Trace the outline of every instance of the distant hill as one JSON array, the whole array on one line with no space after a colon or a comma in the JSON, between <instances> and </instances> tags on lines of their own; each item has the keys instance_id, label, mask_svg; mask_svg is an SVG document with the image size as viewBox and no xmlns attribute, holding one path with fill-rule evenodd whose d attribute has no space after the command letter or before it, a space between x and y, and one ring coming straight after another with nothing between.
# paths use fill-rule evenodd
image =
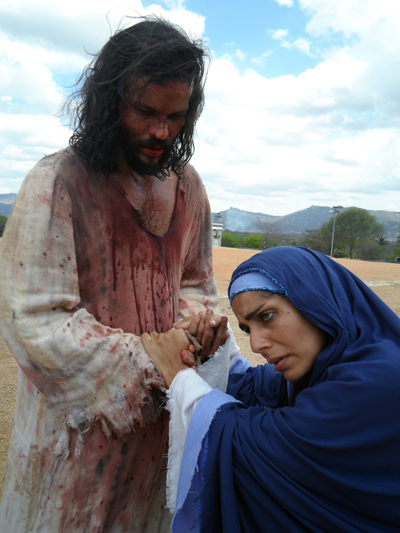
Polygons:
<instances>
[{"instance_id":1,"label":"distant hill","mask_svg":"<svg viewBox=\"0 0 400 533\"><path fill-rule=\"evenodd\" d=\"M268 215L260 213L255 213L241 210L237 208L231 207L227 210L221 212L222 216L222 222L225 228L233 231L254 232L259 225L260 229L256 231L261 231L263 226L268 227L283 218L279 216ZM216 214L213 214L213 221L216 221Z\"/></svg>"},{"instance_id":2,"label":"distant hill","mask_svg":"<svg viewBox=\"0 0 400 533\"><path fill-rule=\"evenodd\" d=\"M10 193L6 194L0 194L0 203L5 204L13 204L17 195L18 194L13 193Z\"/></svg>"},{"instance_id":3,"label":"distant hill","mask_svg":"<svg viewBox=\"0 0 400 533\"><path fill-rule=\"evenodd\" d=\"M282 217L269 215L261 213L254 213L231 207L227 210L221 212L222 217L219 221L216 218L217 213L213 213L213 221L221 222L225 229L242 232L257 233L266 233L270 232L298 234L304 233L308 229L318 229L323 223L328 222L332 215L330 211L333 208L326 206L316 206L314 205L308 208ZM378 222L383 224L386 232L385 237L389 240L395 240L400 230L400 212L380 211L368 210L368 213L375 216ZM343 212L351 207L344 207Z\"/></svg>"},{"instance_id":4,"label":"distant hill","mask_svg":"<svg viewBox=\"0 0 400 533\"><path fill-rule=\"evenodd\" d=\"M306 209L283 216L277 216L260 213L254 213L231 207L227 210L221 212L222 218L217 220L217 213L212 214L214 222L221 222L226 230L253 233L266 233L271 232L297 234L302 234L308 229L317 229L332 217L331 210L333 208L326 206L316 206L314 205ZM378 222L383 224L386 232L385 237L389 240L395 240L400 231L400 212L393 212L380 210L374 211L368 209L368 213L375 216ZM15 193L0 194L0 215L8 217L16 197ZM344 207L343 212L351 207Z\"/></svg>"},{"instance_id":5,"label":"distant hill","mask_svg":"<svg viewBox=\"0 0 400 533\"><path fill-rule=\"evenodd\" d=\"M17 195L14 193L10 193L8 194L0 194L0 215L6 216L8 217L11 210L13 204Z\"/></svg>"}]
</instances>

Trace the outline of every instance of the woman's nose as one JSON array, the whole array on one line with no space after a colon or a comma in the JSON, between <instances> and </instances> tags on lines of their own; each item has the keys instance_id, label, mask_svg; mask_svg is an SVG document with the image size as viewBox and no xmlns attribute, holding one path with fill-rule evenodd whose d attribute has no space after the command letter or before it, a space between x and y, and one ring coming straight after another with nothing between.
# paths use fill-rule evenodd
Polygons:
<instances>
[{"instance_id":1,"label":"woman's nose","mask_svg":"<svg viewBox=\"0 0 400 533\"><path fill-rule=\"evenodd\" d=\"M250 335L250 342L251 348L254 353L261 353L265 356L262 352L270 348L272 344L267 335L265 331L261 331L257 329L255 330L251 330Z\"/></svg>"}]
</instances>

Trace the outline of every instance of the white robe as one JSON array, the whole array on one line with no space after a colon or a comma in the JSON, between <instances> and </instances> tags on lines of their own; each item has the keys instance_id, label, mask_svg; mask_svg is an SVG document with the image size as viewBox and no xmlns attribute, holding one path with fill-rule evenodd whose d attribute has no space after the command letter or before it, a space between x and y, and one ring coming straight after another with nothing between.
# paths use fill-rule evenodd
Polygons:
<instances>
[{"instance_id":1,"label":"white robe","mask_svg":"<svg viewBox=\"0 0 400 533\"><path fill-rule=\"evenodd\" d=\"M148 232L136 212L107 178L90 170L82 159L69 148L41 160L26 177L11 214L0 247L0 330L19 365L16 409L0 512L0 532L15 533L161 532L168 530L170 518L165 508L165 477L168 430L168 414L160 408L161 394L151 387L162 387L163 383L156 369L144 350L138 335L144 331L166 331L180 317L217 305L218 297L212 271L211 220L208 202L201 180L189 165L178 185L176 204L170 229L164 238L155 237Z\"/></svg>"}]
</instances>

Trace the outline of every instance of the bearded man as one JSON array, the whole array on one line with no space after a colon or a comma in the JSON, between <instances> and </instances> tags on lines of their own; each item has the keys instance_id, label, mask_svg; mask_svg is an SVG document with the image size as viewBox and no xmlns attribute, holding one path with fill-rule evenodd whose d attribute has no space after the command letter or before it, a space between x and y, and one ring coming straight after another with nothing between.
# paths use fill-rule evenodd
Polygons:
<instances>
[{"instance_id":1,"label":"bearded man","mask_svg":"<svg viewBox=\"0 0 400 533\"><path fill-rule=\"evenodd\" d=\"M0 531L14 533L39 532L78 533L165 532L170 520L165 507L165 477L168 430L167 414L160 407L164 382L144 349L139 335L147 331L167 332L177 319L217 306L218 296L213 278L210 210L203 183L188 162L193 152L193 129L202 109L206 53L201 43L190 40L180 29L158 19L146 19L114 35L83 73L77 91L69 101L69 109L75 108L74 132L68 148L43 158L25 178L8 222L1 246L1 332L19 365L17 402L0 513Z\"/></svg>"}]
</instances>

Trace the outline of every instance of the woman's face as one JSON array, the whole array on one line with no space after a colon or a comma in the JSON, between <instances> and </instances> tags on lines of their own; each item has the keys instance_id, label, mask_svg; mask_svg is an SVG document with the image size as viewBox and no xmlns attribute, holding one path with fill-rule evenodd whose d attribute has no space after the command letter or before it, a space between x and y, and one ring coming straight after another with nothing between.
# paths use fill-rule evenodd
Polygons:
<instances>
[{"instance_id":1,"label":"woman's face","mask_svg":"<svg viewBox=\"0 0 400 533\"><path fill-rule=\"evenodd\" d=\"M328 334L304 317L292 303L285 297L278 294L268 295L264 292L258 291L248 291L236 295L232 302L232 308L239 322L239 327L245 332L250 334L250 342L253 352L261 354L269 363L274 365L275 370L282 372L287 381L294 382L303 377L312 367L316 358L328 343Z\"/></svg>"}]
</instances>

